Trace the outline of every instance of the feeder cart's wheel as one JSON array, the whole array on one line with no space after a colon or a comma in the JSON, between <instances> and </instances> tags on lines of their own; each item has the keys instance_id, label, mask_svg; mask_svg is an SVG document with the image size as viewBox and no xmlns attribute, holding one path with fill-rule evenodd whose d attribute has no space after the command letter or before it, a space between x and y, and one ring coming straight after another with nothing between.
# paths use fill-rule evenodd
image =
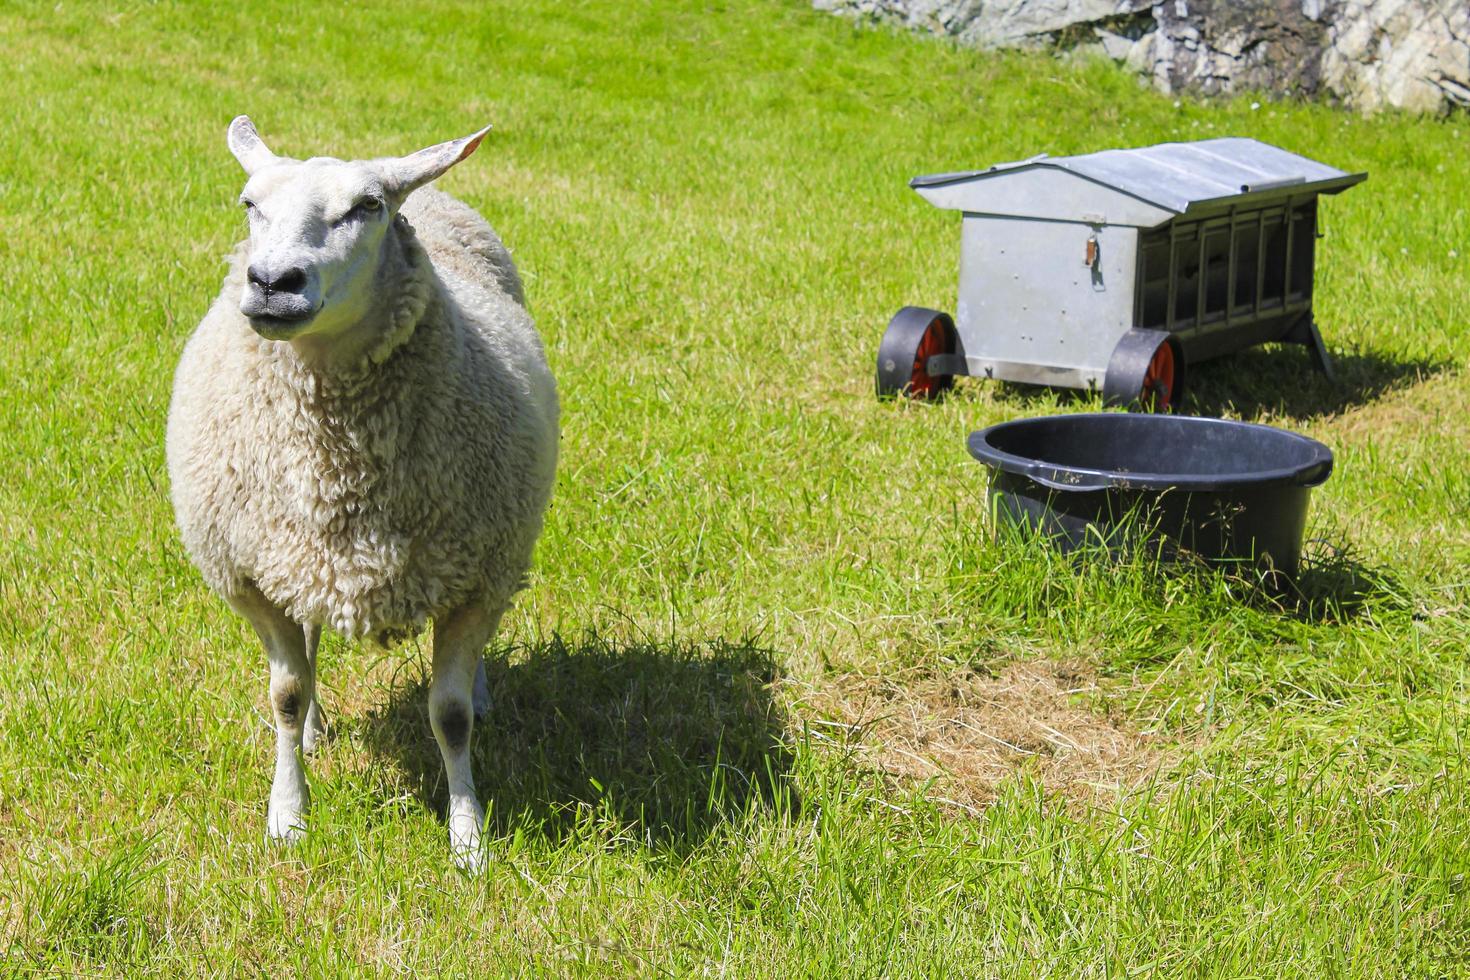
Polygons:
<instances>
[{"instance_id":1,"label":"feeder cart's wheel","mask_svg":"<svg viewBox=\"0 0 1470 980\"><path fill-rule=\"evenodd\" d=\"M891 320L883 336L877 357L876 374L876 389L879 399L902 395L915 399L934 399L954 385L954 373L930 373L930 358L941 355L956 355L959 350L958 333L953 320L947 313L920 307L908 306L901 309Z\"/></svg>"},{"instance_id":2,"label":"feeder cart's wheel","mask_svg":"<svg viewBox=\"0 0 1470 980\"><path fill-rule=\"evenodd\" d=\"M1155 412L1172 412L1180 403L1184 392L1185 362L1179 341L1167 331L1140 329L1133 329L1125 333L1114 348L1104 377L1103 392L1105 404Z\"/></svg>"}]
</instances>

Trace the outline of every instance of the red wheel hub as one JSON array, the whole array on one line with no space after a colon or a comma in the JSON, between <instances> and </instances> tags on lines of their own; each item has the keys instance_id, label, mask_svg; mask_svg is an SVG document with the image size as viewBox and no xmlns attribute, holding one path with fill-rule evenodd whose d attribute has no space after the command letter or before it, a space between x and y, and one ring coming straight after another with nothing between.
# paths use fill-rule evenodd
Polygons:
<instances>
[{"instance_id":1,"label":"red wheel hub","mask_svg":"<svg viewBox=\"0 0 1470 980\"><path fill-rule=\"evenodd\" d=\"M1146 370L1140 395L1140 404L1151 411L1168 411L1172 406L1172 400L1175 387L1175 360L1173 348L1170 343L1161 343L1154 353Z\"/></svg>"},{"instance_id":2,"label":"red wheel hub","mask_svg":"<svg viewBox=\"0 0 1470 980\"><path fill-rule=\"evenodd\" d=\"M949 352L949 339L943 323L939 318L935 318L925 330L917 349L908 390L911 397L930 398L943 388L944 376L931 376L926 370L929 357Z\"/></svg>"}]
</instances>

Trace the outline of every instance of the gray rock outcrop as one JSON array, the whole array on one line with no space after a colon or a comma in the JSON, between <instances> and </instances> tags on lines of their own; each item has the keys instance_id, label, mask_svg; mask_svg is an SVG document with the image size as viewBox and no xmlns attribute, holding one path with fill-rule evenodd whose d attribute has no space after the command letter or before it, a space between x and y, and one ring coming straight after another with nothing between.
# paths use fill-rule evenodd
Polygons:
<instances>
[{"instance_id":1,"label":"gray rock outcrop","mask_svg":"<svg viewBox=\"0 0 1470 980\"><path fill-rule=\"evenodd\" d=\"M1367 111L1388 107L1431 112L1470 108L1470 3L1465 0L1018 0L814 0L816 8L862 19L893 22L976 46L1097 50L1149 77L1159 90L1219 94L1245 90L1324 97Z\"/></svg>"},{"instance_id":2,"label":"gray rock outcrop","mask_svg":"<svg viewBox=\"0 0 1470 980\"><path fill-rule=\"evenodd\" d=\"M1340 0L1327 24L1327 40L1320 64L1323 87L1347 103L1369 110L1390 106L1422 111L1470 108L1470 3L1465 0Z\"/></svg>"}]
</instances>

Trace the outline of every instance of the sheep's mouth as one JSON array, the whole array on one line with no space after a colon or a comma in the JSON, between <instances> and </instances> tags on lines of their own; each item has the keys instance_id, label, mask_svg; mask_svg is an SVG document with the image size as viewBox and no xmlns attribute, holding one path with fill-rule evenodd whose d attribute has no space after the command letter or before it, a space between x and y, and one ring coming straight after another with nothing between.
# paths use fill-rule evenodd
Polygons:
<instances>
[{"instance_id":1,"label":"sheep's mouth","mask_svg":"<svg viewBox=\"0 0 1470 980\"><path fill-rule=\"evenodd\" d=\"M286 339L302 330L319 312L320 301L305 295L305 290L277 291L260 288L252 284L242 292L239 303L240 312L245 315L256 332L267 339Z\"/></svg>"},{"instance_id":2,"label":"sheep's mouth","mask_svg":"<svg viewBox=\"0 0 1470 980\"><path fill-rule=\"evenodd\" d=\"M284 316L263 314L247 316L252 329L266 339L279 340L286 339L299 333L315 316L318 311L314 308L298 314Z\"/></svg>"}]
</instances>

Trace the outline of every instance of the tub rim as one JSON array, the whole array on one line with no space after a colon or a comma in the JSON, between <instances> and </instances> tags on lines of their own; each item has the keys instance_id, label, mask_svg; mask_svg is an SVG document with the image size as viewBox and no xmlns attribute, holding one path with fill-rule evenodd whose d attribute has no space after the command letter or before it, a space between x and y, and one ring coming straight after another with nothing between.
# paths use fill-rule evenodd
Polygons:
<instances>
[{"instance_id":1,"label":"tub rim","mask_svg":"<svg viewBox=\"0 0 1470 980\"><path fill-rule=\"evenodd\" d=\"M1154 415L1114 412L1097 412L1025 417L998 423L970 433L966 442L971 456L997 470L1025 477L1056 491L1081 492L1104 490L1145 490L1228 491L1244 488L1283 485L1309 488L1321 485L1333 472L1334 458L1330 449L1316 440L1292 431L1255 423L1199 416ZM1117 419L1120 426L1195 426L1235 430L1261 430L1274 439L1293 442L1307 452L1306 462L1259 471L1205 474L1128 471L1066 465L1010 453L995 446L989 441L995 433L1014 431L1032 426L1098 419Z\"/></svg>"}]
</instances>

